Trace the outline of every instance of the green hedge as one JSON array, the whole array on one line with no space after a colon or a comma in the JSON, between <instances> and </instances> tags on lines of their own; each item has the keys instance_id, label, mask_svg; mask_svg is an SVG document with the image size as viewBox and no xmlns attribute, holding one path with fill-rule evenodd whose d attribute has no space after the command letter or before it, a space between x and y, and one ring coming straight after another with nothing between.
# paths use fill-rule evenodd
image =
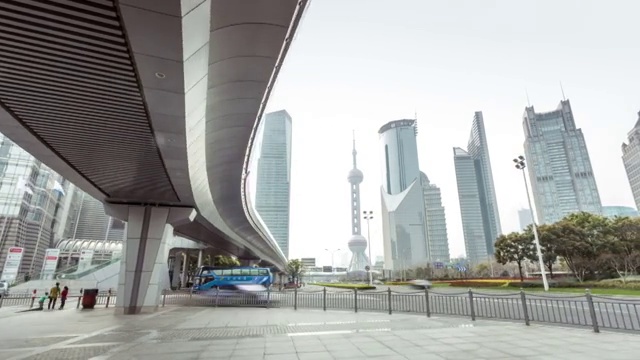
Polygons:
<instances>
[{"instance_id":1,"label":"green hedge","mask_svg":"<svg viewBox=\"0 0 640 360\"><path fill-rule=\"evenodd\" d=\"M314 285L326 287L340 288L347 289L369 290L374 290L377 288L374 286L370 286L366 284L354 284L334 283L315 283Z\"/></svg>"},{"instance_id":2,"label":"green hedge","mask_svg":"<svg viewBox=\"0 0 640 360\"><path fill-rule=\"evenodd\" d=\"M552 281L549 281L549 288L569 288L592 289L596 288L605 289L619 289L640 290L640 283L634 282L624 284L620 282L599 282L591 281L582 283L575 281ZM524 282L510 282L507 286L514 288L542 288L543 284L542 281L526 281Z\"/></svg>"},{"instance_id":3,"label":"green hedge","mask_svg":"<svg viewBox=\"0 0 640 360\"><path fill-rule=\"evenodd\" d=\"M387 282L384 282L384 285L410 285L411 283L407 281L391 281Z\"/></svg>"}]
</instances>

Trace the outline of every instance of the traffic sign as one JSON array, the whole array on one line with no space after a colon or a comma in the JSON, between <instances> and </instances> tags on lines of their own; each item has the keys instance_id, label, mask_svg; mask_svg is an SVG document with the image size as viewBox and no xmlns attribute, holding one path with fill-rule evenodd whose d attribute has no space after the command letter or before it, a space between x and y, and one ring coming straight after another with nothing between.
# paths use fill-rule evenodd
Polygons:
<instances>
[{"instance_id":1,"label":"traffic sign","mask_svg":"<svg viewBox=\"0 0 640 360\"><path fill-rule=\"evenodd\" d=\"M366 271L369 271L370 270L370 266L368 265L366 265L365 268Z\"/></svg>"}]
</instances>

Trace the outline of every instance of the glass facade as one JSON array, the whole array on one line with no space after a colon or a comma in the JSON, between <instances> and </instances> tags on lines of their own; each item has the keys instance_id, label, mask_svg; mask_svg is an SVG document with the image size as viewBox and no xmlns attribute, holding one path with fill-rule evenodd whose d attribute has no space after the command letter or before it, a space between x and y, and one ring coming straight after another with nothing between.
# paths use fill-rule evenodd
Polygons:
<instances>
[{"instance_id":1,"label":"glass facade","mask_svg":"<svg viewBox=\"0 0 640 360\"><path fill-rule=\"evenodd\" d=\"M28 153L16 145L3 135L0 135L0 264L4 264L8 248L14 246L26 248L24 254L18 276L23 276L28 273L33 276L40 272L46 248L52 248L56 240L54 235L59 225L60 206L63 198L63 193L68 186L66 181Z\"/></svg>"},{"instance_id":2,"label":"glass facade","mask_svg":"<svg viewBox=\"0 0 640 360\"><path fill-rule=\"evenodd\" d=\"M533 221L532 212L528 209L522 209L518 210L519 223L521 230L525 229L526 228L533 223Z\"/></svg>"},{"instance_id":3,"label":"glass facade","mask_svg":"<svg viewBox=\"0 0 640 360\"><path fill-rule=\"evenodd\" d=\"M431 260L439 262L448 262L450 257L448 239L445 210L442 204L441 189L434 184L431 184L426 174L421 172L421 181L425 205L426 222L427 230L428 251L431 255Z\"/></svg>"},{"instance_id":4,"label":"glass facade","mask_svg":"<svg viewBox=\"0 0 640 360\"><path fill-rule=\"evenodd\" d=\"M635 208L626 206L602 206L602 215L610 218L621 217L636 217L640 216L639 213Z\"/></svg>"},{"instance_id":5,"label":"glass facade","mask_svg":"<svg viewBox=\"0 0 640 360\"><path fill-rule=\"evenodd\" d=\"M501 226L493 177L483 116L482 112L475 112L467 149L454 148L454 160L465 243L467 256L472 263L487 262L493 254L495 241L501 233Z\"/></svg>"},{"instance_id":6,"label":"glass facade","mask_svg":"<svg viewBox=\"0 0 640 360\"><path fill-rule=\"evenodd\" d=\"M289 257L289 234L290 200L291 158L292 126L292 120L290 116L285 110L268 113L262 123L263 127L257 169L255 204L257 212L285 256Z\"/></svg>"},{"instance_id":7,"label":"glass facade","mask_svg":"<svg viewBox=\"0 0 640 360\"><path fill-rule=\"evenodd\" d=\"M638 119L633 129L628 134L628 143L623 143L622 150L623 155L622 158L632 192L635 201L636 207L640 207L640 112L638 112Z\"/></svg>"},{"instance_id":8,"label":"glass facade","mask_svg":"<svg viewBox=\"0 0 640 360\"><path fill-rule=\"evenodd\" d=\"M417 149L415 120L404 119L387 123L379 130L379 134L383 160L381 193L382 207L383 234L385 265L388 269L399 270L417 266L425 266L431 259L427 243L427 228L423 190L421 183Z\"/></svg>"},{"instance_id":9,"label":"glass facade","mask_svg":"<svg viewBox=\"0 0 640 360\"><path fill-rule=\"evenodd\" d=\"M563 100L555 111L543 113L536 113L533 107L526 107L524 116L523 125L526 139L524 145L528 171L531 183L539 223L553 223L572 213L583 211L601 215L602 208L600 199L583 133L576 127L569 100Z\"/></svg>"}]
</instances>

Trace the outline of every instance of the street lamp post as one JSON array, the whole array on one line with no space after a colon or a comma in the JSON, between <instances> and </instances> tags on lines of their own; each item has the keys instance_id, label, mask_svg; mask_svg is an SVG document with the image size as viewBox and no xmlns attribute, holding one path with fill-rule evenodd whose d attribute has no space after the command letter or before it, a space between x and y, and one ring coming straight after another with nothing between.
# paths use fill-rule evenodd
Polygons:
<instances>
[{"instance_id":1,"label":"street lamp post","mask_svg":"<svg viewBox=\"0 0 640 360\"><path fill-rule=\"evenodd\" d=\"M549 287L546 274L538 233L538 231L536 223L528 185L525 172L526 165L524 156L521 155L513 160L517 169L522 171L523 178L525 186L529 208L531 213L532 221L532 230L534 234L534 238L538 259L544 287L545 292L549 290Z\"/></svg>"},{"instance_id":2,"label":"street lamp post","mask_svg":"<svg viewBox=\"0 0 640 360\"><path fill-rule=\"evenodd\" d=\"M332 274L336 273L335 272L334 261L334 255L336 252L341 250L342 249L337 249L333 250L325 249L325 251L327 251L331 253L331 264Z\"/></svg>"},{"instance_id":3,"label":"street lamp post","mask_svg":"<svg viewBox=\"0 0 640 360\"><path fill-rule=\"evenodd\" d=\"M370 227L370 220L373 219L373 212L371 211L363 211L364 219L366 220L367 224L367 237L368 247L369 267L368 274L369 282L369 286L372 286L373 281L372 277L373 261L372 263L371 252L371 248Z\"/></svg>"}]
</instances>

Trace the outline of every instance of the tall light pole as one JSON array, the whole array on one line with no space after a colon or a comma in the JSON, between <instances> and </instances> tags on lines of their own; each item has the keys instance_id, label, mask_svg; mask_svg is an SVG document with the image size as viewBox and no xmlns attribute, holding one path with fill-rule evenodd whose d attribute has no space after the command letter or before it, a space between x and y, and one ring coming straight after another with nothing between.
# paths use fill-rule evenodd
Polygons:
<instances>
[{"instance_id":1,"label":"tall light pole","mask_svg":"<svg viewBox=\"0 0 640 360\"><path fill-rule=\"evenodd\" d=\"M373 212L371 211L363 211L363 218L366 220L367 224L367 238L368 246L369 268L368 274L369 282L369 286L372 286L372 282L373 282L372 276L373 264L371 256L371 248L370 227L370 220L373 219Z\"/></svg>"},{"instance_id":2,"label":"tall light pole","mask_svg":"<svg viewBox=\"0 0 640 360\"><path fill-rule=\"evenodd\" d=\"M332 274L335 273L334 260L334 256L335 252L339 251L342 249L337 249L333 250L325 249L325 251L327 251L331 253L331 264Z\"/></svg>"},{"instance_id":3,"label":"tall light pole","mask_svg":"<svg viewBox=\"0 0 640 360\"><path fill-rule=\"evenodd\" d=\"M523 178L525 186L529 208L531 213L532 221L532 230L534 234L534 238L538 259L544 287L545 292L549 290L549 287L546 274L538 233L538 231L534 214L527 180L525 172L526 165L524 156L521 155L513 160L517 169L522 171Z\"/></svg>"}]
</instances>

